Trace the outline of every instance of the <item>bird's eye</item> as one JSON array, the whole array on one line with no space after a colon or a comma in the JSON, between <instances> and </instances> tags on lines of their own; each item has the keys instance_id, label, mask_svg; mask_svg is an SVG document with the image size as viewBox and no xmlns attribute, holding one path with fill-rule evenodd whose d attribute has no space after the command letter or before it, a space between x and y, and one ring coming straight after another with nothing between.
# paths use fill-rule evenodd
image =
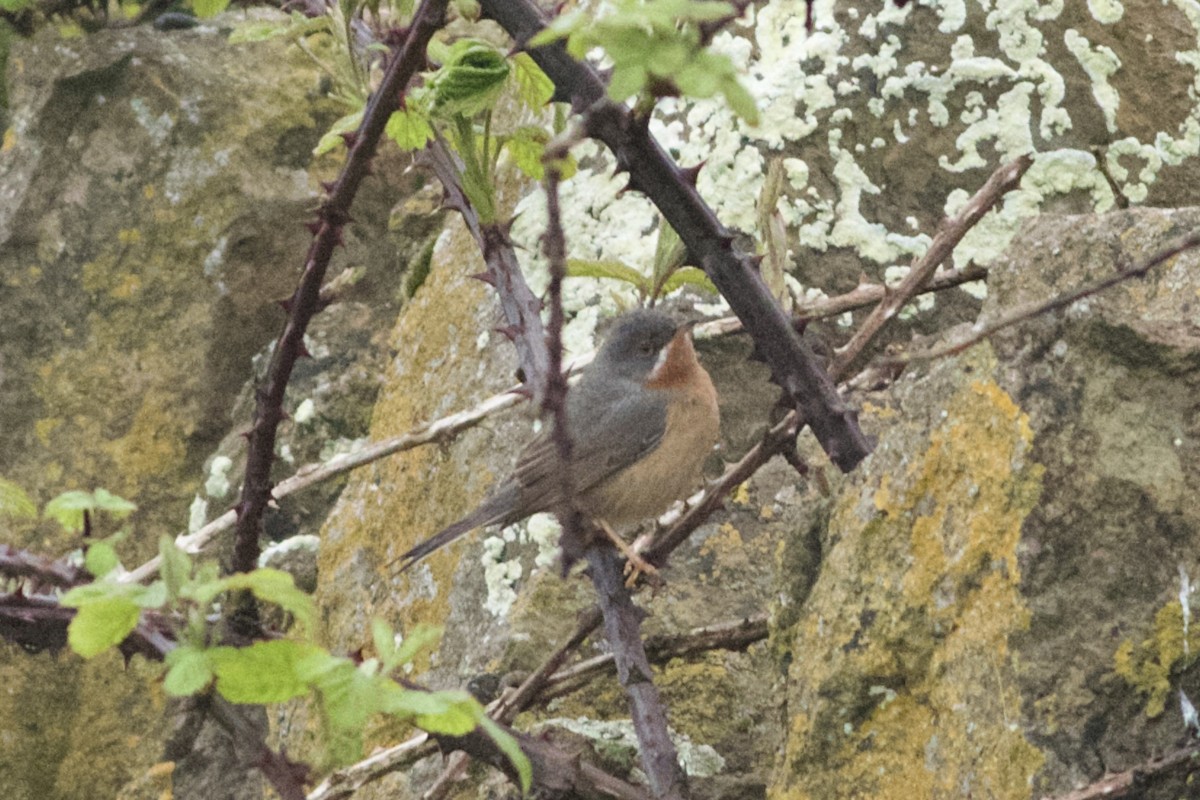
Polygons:
<instances>
[{"instance_id":1,"label":"bird's eye","mask_svg":"<svg viewBox=\"0 0 1200 800\"><path fill-rule=\"evenodd\" d=\"M639 349L641 353L649 355L654 353L656 349L652 343L646 342L640 345Z\"/></svg>"}]
</instances>

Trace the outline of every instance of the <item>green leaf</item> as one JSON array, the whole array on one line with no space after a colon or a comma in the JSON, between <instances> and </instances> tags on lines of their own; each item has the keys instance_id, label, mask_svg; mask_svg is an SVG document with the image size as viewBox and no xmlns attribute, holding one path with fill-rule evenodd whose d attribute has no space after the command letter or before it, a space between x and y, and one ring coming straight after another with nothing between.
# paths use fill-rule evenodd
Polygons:
<instances>
[{"instance_id":1,"label":"green leaf","mask_svg":"<svg viewBox=\"0 0 1200 800\"><path fill-rule=\"evenodd\" d=\"M204 19L213 17L225 10L228 7L230 0L193 0L192 5L192 9L198 18Z\"/></svg>"},{"instance_id":2,"label":"green leaf","mask_svg":"<svg viewBox=\"0 0 1200 800\"><path fill-rule=\"evenodd\" d=\"M170 696L188 696L198 693L206 687L214 677L208 656L208 652L200 648L184 644L167 653L165 660L168 670L163 683L164 689Z\"/></svg>"},{"instance_id":3,"label":"green leaf","mask_svg":"<svg viewBox=\"0 0 1200 800\"><path fill-rule=\"evenodd\" d=\"M105 541L98 541L88 546L84 562L85 569L95 577L100 578L107 574L117 567L120 563L115 550L112 545Z\"/></svg>"},{"instance_id":4,"label":"green leaf","mask_svg":"<svg viewBox=\"0 0 1200 800\"><path fill-rule=\"evenodd\" d=\"M520 748L516 738L485 714L479 718L479 725L488 735L508 758L517 772L522 794L530 793L532 782L532 767L528 758Z\"/></svg>"},{"instance_id":5,"label":"green leaf","mask_svg":"<svg viewBox=\"0 0 1200 800\"><path fill-rule=\"evenodd\" d=\"M159 547L160 565L160 572L168 598L173 600L179 597L182 587L191 575L191 559L183 550L176 546L173 540L165 534L160 537Z\"/></svg>"},{"instance_id":6,"label":"green leaf","mask_svg":"<svg viewBox=\"0 0 1200 800\"><path fill-rule=\"evenodd\" d=\"M44 508L43 515L58 522L69 533L81 533L84 526L84 512L94 509L95 502L91 493L76 490L63 493L52 499Z\"/></svg>"},{"instance_id":7,"label":"green leaf","mask_svg":"<svg viewBox=\"0 0 1200 800\"><path fill-rule=\"evenodd\" d=\"M392 113L386 124L385 134L397 144L402 150L409 151L421 149L434 137L433 131L425 114L419 111L411 109L402 109Z\"/></svg>"},{"instance_id":8,"label":"green leaf","mask_svg":"<svg viewBox=\"0 0 1200 800\"><path fill-rule=\"evenodd\" d=\"M44 516L55 520L66 530L71 533L81 533L84 526L84 512L103 511L119 519L127 516L136 509L136 505L101 488L92 493L76 490L63 493L51 500L46 506L43 512Z\"/></svg>"},{"instance_id":9,"label":"green leaf","mask_svg":"<svg viewBox=\"0 0 1200 800\"><path fill-rule=\"evenodd\" d=\"M644 88L647 78L647 71L641 64L618 63L614 67L610 80L608 91L609 97L616 102L621 102L637 94Z\"/></svg>"},{"instance_id":10,"label":"green leaf","mask_svg":"<svg viewBox=\"0 0 1200 800\"><path fill-rule=\"evenodd\" d=\"M372 637L379 660L386 665L394 658L397 649L394 629L387 621L376 616L371 622Z\"/></svg>"},{"instance_id":11,"label":"green leaf","mask_svg":"<svg viewBox=\"0 0 1200 800\"><path fill-rule=\"evenodd\" d=\"M123 519L137 509L136 504L115 495L102 488L98 488L93 492L94 505L95 509L104 511L118 519Z\"/></svg>"},{"instance_id":12,"label":"green leaf","mask_svg":"<svg viewBox=\"0 0 1200 800\"><path fill-rule=\"evenodd\" d=\"M123 595L140 607L154 609L163 607L166 603L168 594L165 584L160 580L145 586L125 584L117 584L113 586L119 589Z\"/></svg>"},{"instance_id":13,"label":"green leaf","mask_svg":"<svg viewBox=\"0 0 1200 800\"><path fill-rule=\"evenodd\" d=\"M435 648L443 632L441 627L424 623L416 626L403 640L391 661L385 660L385 672L389 672L397 666L409 663L422 650Z\"/></svg>"},{"instance_id":14,"label":"green leaf","mask_svg":"<svg viewBox=\"0 0 1200 800\"><path fill-rule=\"evenodd\" d=\"M473 730L483 714L483 708L475 698L466 692L457 690L433 692L414 690L404 690L400 692L390 692L383 695L382 711L413 720L417 726L429 732L455 736L461 736Z\"/></svg>"},{"instance_id":15,"label":"green leaf","mask_svg":"<svg viewBox=\"0 0 1200 800\"><path fill-rule=\"evenodd\" d=\"M718 290L704 271L695 267L688 266L677 269L662 285L660 294L664 295L688 285L696 287L713 294L719 294Z\"/></svg>"},{"instance_id":16,"label":"green leaf","mask_svg":"<svg viewBox=\"0 0 1200 800\"><path fill-rule=\"evenodd\" d=\"M563 39L580 29L589 22L589 18L579 7L558 15L543 29L530 39L527 46L532 49Z\"/></svg>"},{"instance_id":17,"label":"green leaf","mask_svg":"<svg viewBox=\"0 0 1200 800\"><path fill-rule=\"evenodd\" d=\"M758 107L753 95L734 78L730 78L722 83L722 92L731 109L750 125L757 125L759 121Z\"/></svg>"},{"instance_id":18,"label":"green leaf","mask_svg":"<svg viewBox=\"0 0 1200 800\"><path fill-rule=\"evenodd\" d=\"M275 569L263 568L247 573L240 573L192 587L190 594L199 603L206 604L225 591L249 590L260 600L273 603L292 614L298 624L307 629L311 629L311 624L315 616L315 607L311 597L296 587L291 574Z\"/></svg>"},{"instance_id":19,"label":"green leaf","mask_svg":"<svg viewBox=\"0 0 1200 800\"><path fill-rule=\"evenodd\" d=\"M583 277L620 280L633 285L638 288L639 292L645 293L650 287L650 282L642 273L620 261L612 260L594 260L568 259L566 265L566 272L569 277Z\"/></svg>"},{"instance_id":20,"label":"green leaf","mask_svg":"<svg viewBox=\"0 0 1200 800\"><path fill-rule=\"evenodd\" d=\"M655 286L662 286L666 279L684 263L687 253L686 247L674 229L664 218L660 218L659 230L653 264L653 280Z\"/></svg>"},{"instance_id":21,"label":"green leaf","mask_svg":"<svg viewBox=\"0 0 1200 800\"><path fill-rule=\"evenodd\" d=\"M230 702L242 704L260 704L282 702L307 693L309 684L299 677L296 664L318 650L314 645L292 640L275 640L255 643L245 648L219 647L207 650L209 663L216 678L216 690Z\"/></svg>"},{"instance_id":22,"label":"green leaf","mask_svg":"<svg viewBox=\"0 0 1200 800\"><path fill-rule=\"evenodd\" d=\"M138 623L140 611L137 605L125 597L111 596L81 605L68 628L68 643L76 653L85 658L90 658L120 643L131 633Z\"/></svg>"},{"instance_id":23,"label":"green leaf","mask_svg":"<svg viewBox=\"0 0 1200 800\"><path fill-rule=\"evenodd\" d=\"M505 142L504 145L517 168L529 178L540 181L544 178L544 166L542 160L545 144L549 139L549 134L542 129L532 126L522 126L512 133Z\"/></svg>"},{"instance_id":24,"label":"green leaf","mask_svg":"<svg viewBox=\"0 0 1200 800\"><path fill-rule=\"evenodd\" d=\"M477 40L463 39L451 46L449 59L428 81L433 94L433 110L446 117L458 113L470 116L488 107L502 88L510 73L510 65L503 53L489 44Z\"/></svg>"},{"instance_id":25,"label":"green leaf","mask_svg":"<svg viewBox=\"0 0 1200 800\"><path fill-rule=\"evenodd\" d=\"M521 101L529 108L536 111L541 109L551 100L555 88L553 82L541 69L528 53L521 52L512 57L512 74L517 87L517 94Z\"/></svg>"},{"instance_id":26,"label":"green leaf","mask_svg":"<svg viewBox=\"0 0 1200 800\"><path fill-rule=\"evenodd\" d=\"M360 110L344 116L334 122L326 133L321 137L313 151L314 156L323 155L344 144L343 134L357 130L362 120L363 110Z\"/></svg>"}]
</instances>

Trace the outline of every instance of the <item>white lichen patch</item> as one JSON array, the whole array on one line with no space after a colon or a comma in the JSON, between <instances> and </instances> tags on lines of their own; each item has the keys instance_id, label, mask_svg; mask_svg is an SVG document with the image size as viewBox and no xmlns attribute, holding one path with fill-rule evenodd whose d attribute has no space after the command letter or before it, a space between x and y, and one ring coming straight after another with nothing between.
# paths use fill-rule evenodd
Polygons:
<instances>
[{"instance_id":1,"label":"white lichen patch","mask_svg":"<svg viewBox=\"0 0 1200 800\"><path fill-rule=\"evenodd\" d=\"M1121 67L1121 61L1110 48L1099 44L1093 48L1088 39L1074 29L1068 29L1064 35L1064 42L1068 49L1075 57L1092 82L1092 94L1104 114L1108 131L1113 134L1117 131L1116 116L1120 103L1118 91L1107 81Z\"/></svg>"},{"instance_id":2,"label":"white lichen patch","mask_svg":"<svg viewBox=\"0 0 1200 800\"><path fill-rule=\"evenodd\" d=\"M908 151L943 173L941 184L963 186L946 197L946 210L960 206L999 162L1032 152L1036 161L1021 185L964 238L954 254L954 265L991 263L1003 250L1022 220L1041 211L1050 199L1067 193L1087 197L1098 212L1113 207L1113 192L1089 151L1067 139L1078 125L1070 110L1096 104L1110 133L1118 133L1123 47L1119 28L1130 23L1122 0L1087 0L1088 19L1064 31L1064 0L927 0L920 4L841 8L832 0L821 0L813 6L814 31L805 31L806 0L776 0L748 9L737 30L719 33L712 47L732 58L759 107L761 123L753 128L734 116L720 99L660 101L650 130L681 165L705 164L696 187L725 224L755 236L761 215L756 207L769 161L782 156L786 184L776 208L787 229L790 257L842 247L879 266L902 263L926 250L933 230L894 225L880 210L911 202L905 187L888 185L879 165L904 163ZM610 155L590 142L576 149L582 167L561 189L570 257L616 260L648 272L656 237L657 217L652 205L637 193L619 193L628 178L613 175ZM1173 54L1191 75L1193 106L1176 128L1148 136L1113 136L1104 165L1129 201L1142 201L1164 168L1200 155L1200 47ZM637 302L634 288L615 280L571 279L566 294L568 310L580 319L566 331L571 349L591 350L597 321ZM513 237L522 245L534 288L545 286L545 271L537 243L545 225L544 200L536 190L522 202ZM936 13L934 36L945 57L930 57L929 39L923 39L920 59L910 32L919 21L918 8ZM954 144L939 155L928 150L929 129L947 129ZM1171 0L1195 30L1200 33L1200 2ZM1112 26L1116 33L1101 44L1097 26ZM1088 76L1080 94L1078 73ZM1062 43L1071 54L1063 64ZM982 286L963 289L979 295Z\"/></svg>"},{"instance_id":3,"label":"white lichen patch","mask_svg":"<svg viewBox=\"0 0 1200 800\"><path fill-rule=\"evenodd\" d=\"M218 455L213 458L209 466L209 471L205 484L205 492L210 498L221 499L228 495L231 488L228 473L234 463L228 456Z\"/></svg>"},{"instance_id":4,"label":"white lichen patch","mask_svg":"<svg viewBox=\"0 0 1200 800\"><path fill-rule=\"evenodd\" d=\"M515 585L522 575L523 570L519 559L502 560L507 541L502 536L489 536L483 540L483 553L481 560L484 567L486 594L484 609L500 619L506 616L516 599Z\"/></svg>"}]
</instances>

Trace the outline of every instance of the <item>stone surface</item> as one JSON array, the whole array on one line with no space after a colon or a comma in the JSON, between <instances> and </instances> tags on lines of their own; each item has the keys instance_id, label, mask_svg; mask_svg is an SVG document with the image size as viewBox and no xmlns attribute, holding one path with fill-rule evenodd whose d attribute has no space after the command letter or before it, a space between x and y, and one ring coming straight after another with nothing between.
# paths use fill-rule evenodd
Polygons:
<instances>
[{"instance_id":1,"label":"stone surface","mask_svg":"<svg viewBox=\"0 0 1200 800\"><path fill-rule=\"evenodd\" d=\"M65 489L103 487L139 504L120 555L132 567L157 550L158 539L225 512L236 496L252 395L246 381L260 372L284 317L276 303L293 290L310 236L303 226L338 158L314 159L310 151L341 108L319 92L319 74L303 55L280 41L230 47L226 39L233 17L216 24L166 34L144 27L63 39L51 26L28 40L14 39L8 63L6 128L0 159L0 474L24 487L41 504ZM85 663L70 655L31 657L7 645L0 652L0 783L14 800L113 796L135 773L146 788L173 782L184 796L222 797L215 785L258 791L258 773L236 780L218 731L203 734L215 747L175 766L161 760L169 726L156 668L136 659L127 671L116 657ZM291 413L309 399L312 413L282 429L279 473L346 448L364 435L387 352L383 332L399 307L406 264L418 257L438 219L419 213L392 232L388 227L391 208L415 186L403 179L368 181L355 207L357 219L329 274L348 271L336 302L309 331L310 358L298 368L287 404ZM266 522L270 534L313 533L342 484L335 482L287 503ZM44 524L5 526L4 541L52 555L68 552L80 543ZM380 175L401 175L386 158L378 164ZM99 519L98 534L113 532Z\"/></svg>"}]
</instances>

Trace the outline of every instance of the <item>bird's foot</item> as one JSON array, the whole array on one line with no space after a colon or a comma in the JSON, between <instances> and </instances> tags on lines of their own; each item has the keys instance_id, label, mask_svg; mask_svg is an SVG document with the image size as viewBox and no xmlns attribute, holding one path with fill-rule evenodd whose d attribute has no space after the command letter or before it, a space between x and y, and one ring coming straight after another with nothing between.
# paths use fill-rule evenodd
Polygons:
<instances>
[{"instance_id":1,"label":"bird's foot","mask_svg":"<svg viewBox=\"0 0 1200 800\"><path fill-rule=\"evenodd\" d=\"M625 584L627 588L632 588L644 574L651 583L661 582L658 569L647 561L603 520L597 520L599 526L606 536L621 553L625 556L626 560L624 571L626 578Z\"/></svg>"}]
</instances>

